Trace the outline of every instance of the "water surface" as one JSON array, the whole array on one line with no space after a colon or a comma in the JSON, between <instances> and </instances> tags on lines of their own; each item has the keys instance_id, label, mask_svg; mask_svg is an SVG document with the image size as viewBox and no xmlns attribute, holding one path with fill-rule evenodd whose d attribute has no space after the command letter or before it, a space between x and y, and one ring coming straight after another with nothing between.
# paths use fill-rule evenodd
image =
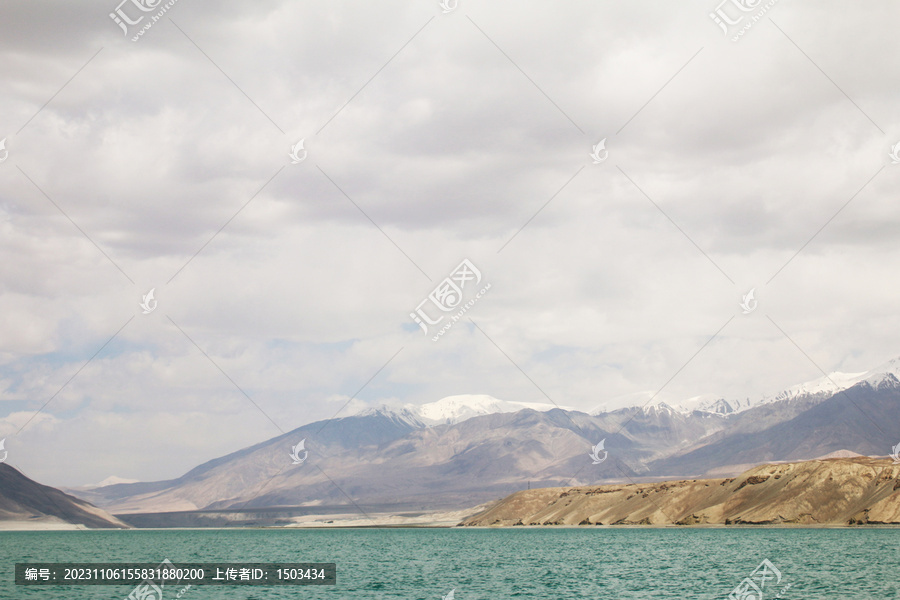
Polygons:
<instances>
[{"instance_id":1,"label":"water surface","mask_svg":"<svg viewBox=\"0 0 900 600\"><path fill-rule=\"evenodd\" d=\"M15 587L14 562L160 562L166 558L176 562L337 562L337 586L262 587L197 586L185 592L180 600L383 599L440 599L455 588L455 600L542 599L723 599L766 558L782 572L781 584L766 587L762 600L769 600L782 591L782 599L876 600L900 598L900 529L610 528L424 529L245 529L0 532L0 599L65 600L125 599L132 586ZM163 600L173 600L181 588L168 586Z\"/></svg>"}]
</instances>

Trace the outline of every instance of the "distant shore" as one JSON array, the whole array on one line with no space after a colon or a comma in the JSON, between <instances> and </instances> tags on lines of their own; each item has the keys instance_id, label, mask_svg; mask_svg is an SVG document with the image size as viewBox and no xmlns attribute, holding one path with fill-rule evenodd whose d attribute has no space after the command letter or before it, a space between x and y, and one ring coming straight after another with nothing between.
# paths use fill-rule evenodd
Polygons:
<instances>
[{"instance_id":1,"label":"distant shore","mask_svg":"<svg viewBox=\"0 0 900 600\"><path fill-rule=\"evenodd\" d=\"M0 522L0 533L18 531L196 531L223 530L258 530L262 529L281 530L302 529L309 530L388 529L434 529L489 530L505 529L516 530L549 530L572 529L584 530L655 529L721 529L725 530L742 529L900 529L900 524L855 524L851 525L817 524L729 524L701 524L683 525L661 524L633 525L529 525L522 526L502 525L459 527L459 523L397 524L372 523L368 524L354 520L343 524L323 522L293 525L228 527L182 527L160 528L108 529L94 529L76 524L56 524L50 523L40 524L18 521Z\"/></svg>"},{"instance_id":2,"label":"distant shore","mask_svg":"<svg viewBox=\"0 0 900 600\"><path fill-rule=\"evenodd\" d=\"M23 520L11 520L9 521L0 521L0 532L5 531L53 531L76 530L92 530L82 524L73 524L60 521L45 521Z\"/></svg>"}]
</instances>

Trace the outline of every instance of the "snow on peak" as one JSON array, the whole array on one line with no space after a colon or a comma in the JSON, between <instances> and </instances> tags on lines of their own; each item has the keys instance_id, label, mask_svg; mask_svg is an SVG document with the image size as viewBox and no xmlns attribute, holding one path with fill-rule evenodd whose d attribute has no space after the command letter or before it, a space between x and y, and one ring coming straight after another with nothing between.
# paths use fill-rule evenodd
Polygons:
<instances>
[{"instance_id":1,"label":"snow on peak","mask_svg":"<svg viewBox=\"0 0 900 600\"><path fill-rule=\"evenodd\" d=\"M813 397L825 398L865 381L877 389L883 386L900 387L900 358L895 358L869 371L849 373L835 371L823 377L789 387L775 394L769 394L756 399L726 399L709 395L699 396L675 403L676 410L688 411L693 410L724 414L739 413L755 407L781 401Z\"/></svg>"},{"instance_id":2,"label":"snow on peak","mask_svg":"<svg viewBox=\"0 0 900 600\"><path fill-rule=\"evenodd\" d=\"M378 406L364 410L358 413L357 416L368 416L379 415L387 417L396 421L410 425L417 428L423 425L416 411L404 406L394 406L387 404L383 404Z\"/></svg>"},{"instance_id":3,"label":"snow on peak","mask_svg":"<svg viewBox=\"0 0 900 600\"><path fill-rule=\"evenodd\" d=\"M790 387L774 395L766 396L761 403L774 402L808 395L833 394L853 386L864 378L867 372L855 373L833 372L824 377Z\"/></svg>"},{"instance_id":4,"label":"snow on peak","mask_svg":"<svg viewBox=\"0 0 900 600\"><path fill-rule=\"evenodd\" d=\"M726 399L719 395L707 394L676 401L670 398L663 401L658 394L650 391L635 392L615 399L611 404L642 409L645 414L689 414L694 411L723 416L742 412L763 405L782 401L814 397L824 399L864 381L877 388L884 386L900 387L900 356L869 371L855 373L833 372L824 377L789 387L777 393L755 398ZM557 408L555 404L523 402L501 400L486 394L465 394L448 396L436 401L420 405L382 406L365 410L361 414L385 414L417 426L459 423L473 417L490 414L517 412L524 409L531 409L542 412ZM607 411L599 408L588 412L592 415L602 415ZM576 410L566 406L558 406L564 410Z\"/></svg>"},{"instance_id":5,"label":"snow on peak","mask_svg":"<svg viewBox=\"0 0 900 600\"><path fill-rule=\"evenodd\" d=\"M695 396L676 403L677 408L683 411L690 412L696 410L704 412L723 412L719 408L724 401L721 396L713 394L702 394L704 395Z\"/></svg>"},{"instance_id":6,"label":"snow on peak","mask_svg":"<svg viewBox=\"0 0 900 600\"><path fill-rule=\"evenodd\" d=\"M458 423L475 416L498 413L506 413L517 412L527 408L544 412L558 407L552 404L508 401L498 399L488 395L478 394L448 396L436 401L418 406L406 405L411 409L415 410L422 421L429 424L449 424ZM568 410L573 410L566 407L559 407Z\"/></svg>"},{"instance_id":7,"label":"snow on peak","mask_svg":"<svg viewBox=\"0 0 900 600\"><path fill-rule=\"evenodd\" d=\"M892 373L876 373L863 380L877 390L881 389L894 388L900 387L900 380L898 376Z\"/></svg>"},{"instance_id":8,"label":"snow on peak","mask_svg":"<svg viewBox=\"0 0 900 600\"><path fill-rule=\"evenodd\" d=\"M683 412L674 408L665 402L659 401L661 402L654 403L641 407L642 414L668 414L670 415Z\"/></svg>"},{"instance_id":9,"label":"snow on peak","mask_svg":"<svg viewBox=\"0 0 900 600\"><path fill-rule=\"evenodd\" d=\"M728 399L709 395L699 396L678 404L679 408L726 415L743 412L752 408L776 402L814 396L829 396L852 386L862 380L866 373L853 373L833 372L824 377L792 386L773 394L768 394L758 398Z\"/></svg>"},{"instance_id":10,"label":"snow on peak","mask_svg":"<svg viewBox=\"0 0 900 600\"><path fill-rule=\"evenodd\" d=\"M856 373L833 372L824 377L808 382L790 387L776 395L764 398L763 403L796 398L803 396L824 394L831 395L850 388L861 382L866 382L876 389L884 385L895 388L900 382L900 356L868 371Z\"/></svg>"},{"instance_id":11,"label":"snow on peak","mask_svg":"<svg viewBox=\"0 0 900 600\"><path fill-rule=\"evenodd\" d=\"M418 427L443 424L456 424L476 416L499 413L511 413L526 409L531 409L542 412L557 408L554 404L508 401L502 400L483 394L449 396L436 401L420 405L409 404L399 405L384 404L358 412L358 416L381 415L403 421ZM568 407L560 406L565 410L575 410Z\"/></svg>"},{"instance_id":12,"label":"snow on peak","mask_svg":"<svg viewBox=\"0 0 900 600\"><path fill-rule=\"evenodd\" d=\"M877 388L884 383L895 385L900 378L900 358L895 358L865 373L861 379L872 385L873 387Z\"/></svg>"}]
</instances>

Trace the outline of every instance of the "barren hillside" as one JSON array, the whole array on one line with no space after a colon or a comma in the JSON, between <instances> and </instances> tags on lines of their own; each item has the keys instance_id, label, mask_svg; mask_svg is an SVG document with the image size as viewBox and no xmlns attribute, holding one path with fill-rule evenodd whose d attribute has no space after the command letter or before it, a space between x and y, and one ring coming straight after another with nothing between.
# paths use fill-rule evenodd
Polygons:
<instances>
[{"instance_id":1,"label":"barren hillside","mask_svg":"<svg viewBox=\"0 0 900 600\"><path fill-rule=\"evenodd\" d=\"M675 481L661 483L548 488L517 492L463 522L467 526L555 525L706 524L900 524L900 465L893 465L891 460L857 457L762 465L749 470L735 478Z\"/></svg>"}]
</instances>

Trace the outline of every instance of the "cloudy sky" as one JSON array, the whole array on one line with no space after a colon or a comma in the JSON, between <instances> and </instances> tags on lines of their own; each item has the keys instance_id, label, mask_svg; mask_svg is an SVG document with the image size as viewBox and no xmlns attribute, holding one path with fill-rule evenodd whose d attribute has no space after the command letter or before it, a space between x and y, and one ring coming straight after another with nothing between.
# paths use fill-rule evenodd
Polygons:
<instances>
[{"instance_id":1,"label":"cloudy sky","mask_svg":"<svg viewBox=\"0 0 900 600\"><path fill-rule=\"evenodd\" d=\"M900 139L898 30L900 7L886 0L852 6L837 2L725 2L717 8L730 24L727 35L714 20L715 0L663 3L491 1L350 2L179 0L169 7L155 0L6 1L0 11L0 137L0 259L0 430L12 464L45 484L75 486L115 476L146 480L175 477L204 461L313 421L387 402L421 403L467 393L598 410L649 399L675 401L700 394L753 397L834 371L864 371L900 354L898 165L888 155ZM460 307L445 314L428 298L465 258L480 271L481 281L465 281ZM418 307L433 320L467 304L471 308L435 342L432 338L449 317L424 333L410 315ZM153 288L156 309L144 315L141 300ZM740 301L753 288L755 310L745 315Z\"/></svg>"}]
</instances>

